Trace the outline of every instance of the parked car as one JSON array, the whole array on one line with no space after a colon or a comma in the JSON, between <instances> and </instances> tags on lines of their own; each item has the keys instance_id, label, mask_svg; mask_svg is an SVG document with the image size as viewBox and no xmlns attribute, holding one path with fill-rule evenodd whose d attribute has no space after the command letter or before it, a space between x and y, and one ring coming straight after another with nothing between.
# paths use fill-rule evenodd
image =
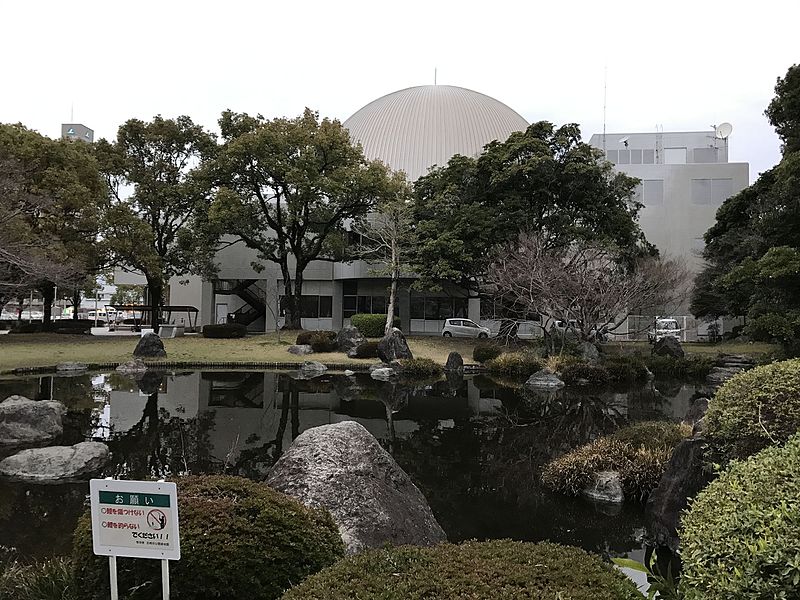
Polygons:
<instances>
[{"instance_id":1,"label":"parked car","mask_svg":"<svg viewBox=\"0 0 800 600\"><path fill-rule=\"evenodd\" d=\"M463 318L451 318L445 320L442 330L442 337L457 337L488 338L491 332L489 328L480 326L472 320Z\"/></svg>"},{"instance_id":2,"label":"parked car","mask_svg":"<svg viewBox=\"0 0 800 600\"><path fill-rule=\"evenodd\" d=\"M677 339L680 339L681 330L676 319L670 318L656 318L654 326L648 333L648 340L650 343L654 343L666 337L673 337Z\"/></svg>"}]
</instances>

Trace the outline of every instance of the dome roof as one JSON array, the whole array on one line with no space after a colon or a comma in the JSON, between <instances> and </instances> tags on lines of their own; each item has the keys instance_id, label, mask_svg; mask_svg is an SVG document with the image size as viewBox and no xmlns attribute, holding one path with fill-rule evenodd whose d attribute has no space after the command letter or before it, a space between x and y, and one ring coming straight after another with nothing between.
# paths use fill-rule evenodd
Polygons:
<instances>
[{"instance_id":1,"label":"dome roof","mask_svg":"<svg viewBox=\"0 0 800 600\"><path fill-rule=\"evenodd\" d=\"M367 158L381 160L395 170L404 170L411 182L427 172L432 165L444 166L453 155L475 156L479 154L485 145L494 140L505 141L512 132L525 130L528 126L527 121L506 105L488 96L460 87L441 85L429 85L404 89L379 98L360 109L343 123L349 130L353 142L360 142Z\"/></svg>"}]
</instances>

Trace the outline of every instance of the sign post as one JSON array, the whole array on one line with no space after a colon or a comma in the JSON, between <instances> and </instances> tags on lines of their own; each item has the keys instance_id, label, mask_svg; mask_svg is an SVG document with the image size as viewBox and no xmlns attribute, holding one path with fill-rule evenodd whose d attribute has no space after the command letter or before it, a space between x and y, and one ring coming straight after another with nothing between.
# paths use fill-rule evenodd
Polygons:
<instances>
[{"instance_id":1,"label":"sign post","mask_svg":"<svg viewBox=\"0 0 800 600\"><path fill-rule=\"evenodd\" d=\"M175 483L159 481L127 481L108 479L92 479L90 483L90 493L93 545L95 555L109 556L111 600L118 600L116 556L152 559L162 560L162 594L164 600L169 600L169 560L180 560L180 547L177 496L177 488Z\"/></svg>"}]
</instances>

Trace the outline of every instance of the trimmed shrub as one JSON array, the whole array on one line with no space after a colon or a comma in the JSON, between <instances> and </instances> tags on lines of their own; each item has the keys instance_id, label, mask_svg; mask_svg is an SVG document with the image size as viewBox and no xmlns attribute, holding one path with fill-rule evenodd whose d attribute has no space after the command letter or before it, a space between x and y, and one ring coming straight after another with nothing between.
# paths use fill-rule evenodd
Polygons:
<instances>
[{"instance_id":1,"label":"trimmed shrub","mask_svg":"<svg viewBox=\"0 0 800 600\"><path fill-rule=\"evenodd\" d=\"M687 600L726 600L732 598L743 600L797 598L800 585L800 494L800 434L796 434L784 447L774 447L763 450L746 461L735 463L698 495L682 522L681 543L682 572L681 588Z\"/></svg>"},{"instance_id":2,"label":"trimmed shrub","mask_svg":"<svg viewBox=\"0 0 800 600\"><path fill-rule=\"evenodd\" d=\"M295 344L300 345L312 345L312 343L315 339L319 341L319 343L335 341L337 337L337 332L326 330L314 330L310 331L303 331L298 334Z\"/></svg>"},{"instance_id":3,"label":"trimmed shrub","mask_svg":"<svg viewBox=\"0 0 800 600\"><path fill-rule=\"evenodd\" d=\"M337 333L333 331L320 330L313 332L308 343L310 344L314 352L335 352L338 348L337 337Z\"/></svg>"},{"instance_id":4,"label":"trimmed shrub","mask_svg":"<svg viewBox=\"0 0 800 600\"><path fill-rule=\"evenodd\" d=\"M363 314L359 313L354 315L350 318L351 325L359 330L365 337L374 338L381 338L385 335L386 314ZM400 328L400 321L399 317L394 317L393 322L394 327Z\"/></svg>"},{"instance_id":5,"label":"trimmed shrub","mask_svg":"<svg viewBox=\"0 0 800 600\"><path fill-rule=\"evenodd\" d=\"M603 365L607 372L609 377L609 382L615 384L628 384L636 382L645 382L650 376L650 372L642 357L638 355L626 355L622 356L612 356L608 357L604 360Z\"/></svg>"},{"instance_id":6,"label":"trimmed shrub","mask_svg":"<svg viewBox=\"0 0 800 600\"><path fill-rule=\"evenodd\" d=\"M402 367L401 373L405 376L416 378L423 378L441 375L443 372L443 367L430 359L424 358L417 358L415 359L403 359L399 361Z\"/></svg>"},{"instance_id":7,"label":"trimmed shrub","mask_svg":"<svg viewBox=\"0 0 800 600\"><path fill-rule=\"evenodd\" d=\"M367 341L357 346L356 350L356 354L354 358L378 358L377 350L378 346L378 342L373 342Z\"/></svg>"},{"instance_id":8,"label":"trimmed shrub","mask_svg":"<svg viewBox=\"0 0 800 600\"><path fill-rule=\"evenodd\" d=\"M230 323L226 324L220 324L204 325L202 328L202 335L204 338L225 339L242 338L246 336L247 332L246 326L239 324Z\"/></svg>"},{"instance_id":9,"label":"trimmed shrub","mask_svg":"<svg viewBox=\"0 0 800 600\"><path fill-rule=\"evenodd\" d=\"M707 436L711 441L713 448L722 459L745 458L770 445L783 443L800 429L800 358L758 367L738 374L720 386L705 417Z\"/></svg>"},{"instance_id":10,"label":"trimmed shrub","mask_svg":"<svg viewBox=\"0 0 800 600\"><path fill-rule=\"evenodd\" d=\"M14 560L0 566L0 599L15 600L79 600L80 596L77 591L72 566L69 560L64 558L52 558L40 562L24 565Z\"/></svg>"},{"instance_id":11,"label":"trimmed shrub","mask_svg":"<svg viewBox=\"0 0 800 600\"><path fill-rule=\"evenodd\" d=\"M595 386L604 386L608 384L610 379L607 371L604 367L587 363L576 363L565 366L561 372L561 378L569 386L584 384Z\"/></svg>"},{"instance_id":12,"label":"trimmed shrub","mask_svg":"<svg viewBox=\"0 0 800 600\"><path fill-rule=\"evenodd\" d=\"M631 580L599 558L580 549L546 542L534 543L499 540L487 542L470 541L459 545L441 544L427 548L407 546L371 551L352 556L311 577L284 595L284 600L343 600L380 598L386 600L449 600L457 598L528 598L584 600L641 600L641 595Z\"/></svg>"},{"instance_id":13,"label":"trimmed shrub","mask_svg":"<svg viewBox=\"0 0 800 600\"><path fill-rule=\"evenodd\" d=\"M689 356L678 358L667 356L652 355L646 358L646 365L654 375L661 376L681 378L702 379L706 377L714 366L715 358L711 356Z\"/></svg>"},{"instance_id":14,"label":"trimmed shrub","mask_svg":"<svg viewBox=\"0 0 800 600\"><path fill-rule=\"evenodd\" d=\"M9 334L23 334L40 333L43 331L43 327L42 323L17 323L10 329Z\"/></svg>"},{"instance_id":15,"label":"trimmed shrub","mask_svg":"<svg viewBox=\"0 0 800 600\"><path fill-rule=\"evenodd\" d=\"M508 352L486 362L485 365L488 371L493 373L509 375L528 376L542 369L543 365L542 359L532 353L526 352Z\"/></svg>"},{"instance_id":16,"label":"trimmed shrub","mask_svg":"<svg viewBox=\"0 0 800 600\"><path fill-rule=\"evenodd\" d=\"M503 351L501 347L495 344L489 343L479 343L474 347L472 356L474 360L480 363L485 363L488 361L498 357Z\"/></svg>"},{"instance_id":17,"label":"trimmed shrub","mask_svg":"<svg viewBox=\"0 0 800 600\"><path fill-rule=\"evenodd\" d=\"M271 600L280 597L285 590L310 575L332 564L345 553L337 527L326 510L305 508L301 503L266 486L243 478L227 476L192 476L177 480L180 512L182 557L171 564L171 583L174 596L186 600L218 598L246 598L256 600ZM109 598L108 560L93 554L90 517L86 513L78 523L75 534L73 560L80 597L96 599ZM136 587L135 598L160 598L160 564L153 560L118 559L121 596L126 597Z\"/></svg>"},{"instance_id":18,"label":"trimmed shrub","mask_svg":"<svg viewBox=\"0 0 800 600\"><path fill-rule=\"evenodd\" d=\"M547 464L543 469L541 478L544 485L553 490L576 496L591 483L594 474L601 471L618 471L626 498L644 500L658 484L677 443L691 434L691 427L665 422L641 422L619 430L573 450Z\"/></svg>"},{"instance_id":19,"label":"trimmed shrub","mask_svg":"<svg viewBox=\"0 0 800 600\"><path fill-rule=\"evenodd\" d=\"M56 333L61 334L85 334L89 333L94 324L94 321L81 319L80 320L62 319L51 322L51 330Z\"/></svg>"}]
</instances>

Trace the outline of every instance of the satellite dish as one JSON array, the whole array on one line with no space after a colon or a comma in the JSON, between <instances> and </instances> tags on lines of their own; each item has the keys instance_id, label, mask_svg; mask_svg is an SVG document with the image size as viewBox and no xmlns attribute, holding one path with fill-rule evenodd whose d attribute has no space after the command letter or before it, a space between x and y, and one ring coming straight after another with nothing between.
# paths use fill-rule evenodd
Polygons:
<instances>
[{"instance_id":1,"label":"satellite dish","mask_svg":"<svg viewBox=\"0 0 800 600\"><path fill-rule=\"evenodd\" d=\"M624 144L628 142L629 141L629 137L627 135L619 140L619 143L623 143Z\"/></svg>"},{"instance_id":2,"label":"satellite dish","mask_svg":"<svg viewBox=\"0 0 800 600\"><path fill-rule=\"evenodd\" d=\"M723 122L723 123L715 127L715 137L722 139L727 139L731 134L733 129L731 124L727 122Z\"/></svg>"}]
</instances>

